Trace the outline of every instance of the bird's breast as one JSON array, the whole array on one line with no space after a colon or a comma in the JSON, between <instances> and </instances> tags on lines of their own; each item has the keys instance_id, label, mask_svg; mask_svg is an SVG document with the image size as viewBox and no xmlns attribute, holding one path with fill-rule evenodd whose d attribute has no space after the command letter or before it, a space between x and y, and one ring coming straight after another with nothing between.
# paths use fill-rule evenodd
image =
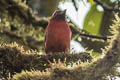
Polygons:
<instances>
[{"instance_id":1,"label":"bird's breast","mask_svg":"<svg viewBox=\"0 0 120 80\"><path fill-rule=\"evenodd\" d=\"M63 41L61 42L65 41L65 42L69 40L70 40L71 36L71 32L67 23L63 22L58 22L56 25L56 23L52 25L52 24L49 26L48 31L48 38L51 38L51 41L52 40L56 42L60 41L59 42ZM50 40L50 39L49 39L49 40Z\"/></svg>"},{"instance_id":2,"label":"bird's breast","mask_svg":"<svg viewBox=\"0 0 120 80\"><path fill-rule=\"evenodd\" d=\"M49 51L47 52L51 51L54 52L52 51L57 52L65 51L70 48L71 33L71 31L67 23L65 22L52 22L54 23L50 22L52 23L48 24L47 28L46 39L45 45L46 51Z\"/></svg>"}]
</instances>

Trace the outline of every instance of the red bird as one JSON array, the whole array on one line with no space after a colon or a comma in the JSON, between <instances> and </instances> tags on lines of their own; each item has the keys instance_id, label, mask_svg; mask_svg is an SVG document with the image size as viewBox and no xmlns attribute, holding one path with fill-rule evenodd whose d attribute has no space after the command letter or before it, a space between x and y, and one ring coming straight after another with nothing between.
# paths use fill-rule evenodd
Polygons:
<instances>
[{"instance_id":1,"label":"red bird","mask_svg":"<svg viewBox=\"0 0 120 80\"><path fill-rule=\"evenodd\" d=\"M65 16L66 10L62 11L58 10L56 10L53 14L49 22L48 23L45 34L45 42L44 47L45 45L45 51L47 54L51 52L53 53L58 52L66 52L70 51L70 42L72 33L68 24L65 20Z\"/></svg>"}]
</instances>

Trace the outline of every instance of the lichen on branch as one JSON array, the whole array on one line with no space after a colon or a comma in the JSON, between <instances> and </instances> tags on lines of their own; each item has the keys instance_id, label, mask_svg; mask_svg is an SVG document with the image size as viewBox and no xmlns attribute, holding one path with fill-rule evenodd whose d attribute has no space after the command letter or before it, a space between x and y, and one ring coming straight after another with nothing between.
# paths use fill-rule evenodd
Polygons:
<instances>
[{"instance_id":1,"label":"lichen on branch","mask_svg":"<svg viewBox=\"0 0 120 80\"><path fill-rule=\"evenodd\" d=\"M110 40L109 41L109 47L108 45L106 49L105 49L103 53L105 55L103 55L99 58L94 60L90 63L87 63L79 64L75 67L65 67L64 65L62 66L58 66L56 65L60 65L59 64L55 64L52 66L57 66L57 67L51 69L45 72L43 73L45 74L39 74L39 76L37 74L34 74L38 71L32 72L30 73L29 71L24 72L24 70L21 74L17 74L12 77L16 80L24 79L23 80L35 79L37 80L41 79L42 80L57 80L55 79L60 80L102 80L105 76L106 78L106 75L110 73L111 69L119 62L120 58L120 53L119 55L120 51L120 19L116 14L116 20L115 20L113 25L111 27L111 33L114 35L112 35ZM44 77L40 77L42 75L46 77L42 78ZM30 75L32 73L35 76ZM46 74L50 73L49 74L49 75ZM37 78L34 77L37 76Z\"/></svg>"},{"instance_id":2,"label":"lichen on branch","mask_svg":"<svg viewBox=\"0 0 120 80\"><path fill-rule=\"evenodd\" d=\"M16 42L20 44L21 45L27 46L26 47L26 49L34 49L41 50L42 48L42 46L44 38L44 29L47 24L48 19L46 18L39 19L33 14L31 9L24 3L23 4L22 0L0 0L0 42L3 43L10 43L15 41Z\"/></svg>"},{"instance_id":3,"label":"lichen on branch","mask_svg":"<svg viewBox=\"0 0 120 80\"><path fill-rule=\"evenodd\" d=\"M92 58L89 53L86 53L84 52L80 54L70 54L58 53L54 55L51 54L47 55L40 55L37 51L31 50L25 50L24 47L20 46L16 43L11 43L13 44L0 44L0 63L1 61L0 66L1 64L0 69L0 75L1 75L6 78L7 76L8 78L9 72L12 76L15 73L19 73L23 70L28 70L29 72L32 68L33 69L41 71L46 70L46 68L50 68L52 63L57 62L55 63L60 62L63 64L67 66L68 65L78 62L78 61L81 62L91 61Z\"/></svg>"}]
</instances>

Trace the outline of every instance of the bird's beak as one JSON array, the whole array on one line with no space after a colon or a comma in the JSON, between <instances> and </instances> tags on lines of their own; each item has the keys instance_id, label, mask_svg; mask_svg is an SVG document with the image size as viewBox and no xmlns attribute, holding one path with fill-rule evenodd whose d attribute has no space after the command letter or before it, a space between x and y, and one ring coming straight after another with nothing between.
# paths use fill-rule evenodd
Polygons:
<instances>
[{"instance_id":1,"label":"bird's beak","mask_svg":"<svg viewBox=\"0 0 120 80\"><path fill-rule=\"evenodd\" d=\"M61 12L61 17L64 21L65 20L66 10L65 8L65 10Z\"/></svg>"},{"instance_id":2,"label":"bird's beak","mask_svg":"<svg viewBox=\"0 0 120 80\"><path fill-rule=\"evenodd\" d=\"M67 10L67 9L66 8L63 12L65 15Z\"/></svg>"},{"instance_id":3,"label":"bird's beak","mask_svg":"<svg viewBox=\"0 0 120 80\"><path fill-rule=\"evenodd\" d=\"M67 9L65 9L62 13L64 16L66 13Z\"/></svg>"}]
</instances>

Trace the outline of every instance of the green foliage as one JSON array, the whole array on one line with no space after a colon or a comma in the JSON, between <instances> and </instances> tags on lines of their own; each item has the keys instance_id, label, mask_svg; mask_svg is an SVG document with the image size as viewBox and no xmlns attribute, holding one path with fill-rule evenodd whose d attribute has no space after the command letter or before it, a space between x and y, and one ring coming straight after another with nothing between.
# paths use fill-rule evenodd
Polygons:
<instances>
[{"instance_id":1,"label":"green foliage","mask_svg":"<svg viewBox=\"0 0 120 80\"><path fill-rule=\"evenodd\" d=\"M100 35L99 31L102 17L103 14L104 13L97 10L97 5L93 5L95 6L92 6L87 15L84 22L84 27L82 28L91 34L98 35Z\"/></svg>"},{"instance_id":2,"label":"green foliage","mask_svg":"<svg viewBox=\"0 0 120 80\"><path fill-rule=\"evenodd\" d=\"M103 14L104 13L97 10L97 5L92 5L86 17L85 16L84 26L83 24L83 29L89 33L90 34L97 35L97 36L101 35L99 31L101 27L101 22ZM88 48L90 51L92 48L94 53L99 53L100 54L101 53L101 49L99 48L103 48L106 44L105 42L107 41L97 40L95 40L91 38L89 39L85 38L81 39L83 40L82 44L83 46ZM95 54L93 55L97 55L99 54ZM94 44L96 45L93 45Z\"/></svg>"},{"instance_id":3,"label":"green foliage","mask_svg":"<svg viewBox=\"0 0 120 80\"><path fill-rule=\"evenodd\" d=\"M94 1L95 0L87 0L92 6L96 4Z\"/></svg>"},{"instance_id":4,"label":"green foliage","mask_svg":"<svg viewBox=\"0 0 120 80\"><path fill-rule=\"evenodd\" d=\"M92 50L88 50L86 51L92 54L90 55L94 58L95 58L99 57L103 54L95 52Z\"/></svg>"}]
</instances>

